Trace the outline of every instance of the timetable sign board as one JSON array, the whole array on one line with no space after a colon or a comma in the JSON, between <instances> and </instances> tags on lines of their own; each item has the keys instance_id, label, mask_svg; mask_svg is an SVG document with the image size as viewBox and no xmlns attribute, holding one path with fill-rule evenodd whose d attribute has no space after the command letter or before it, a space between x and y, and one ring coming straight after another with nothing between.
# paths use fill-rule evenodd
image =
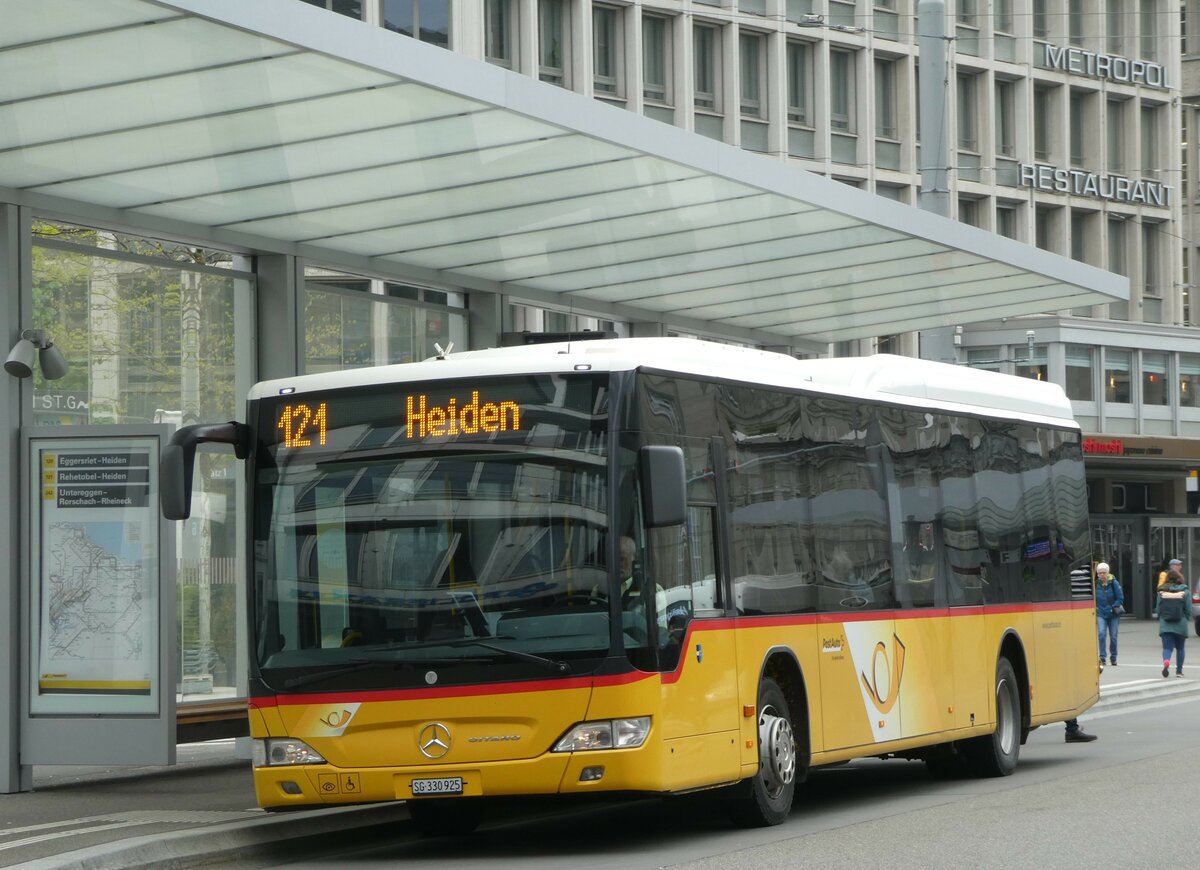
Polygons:
<instances>
[{"instance_id":1,"label":"timetable sign board","mask_svg":"<svg viewBox=\"0 0 1200 870\"><path fill-rule=\"evenodd\" d=\"M157 485L158 438L113 439L41 438L32 441L32 463L39 480L33 547L36 563L31 620L36 637L31 678L31 711L35 713L154 713L159 706L159 516L150 488Z\"/></svg>"}]
</instances>

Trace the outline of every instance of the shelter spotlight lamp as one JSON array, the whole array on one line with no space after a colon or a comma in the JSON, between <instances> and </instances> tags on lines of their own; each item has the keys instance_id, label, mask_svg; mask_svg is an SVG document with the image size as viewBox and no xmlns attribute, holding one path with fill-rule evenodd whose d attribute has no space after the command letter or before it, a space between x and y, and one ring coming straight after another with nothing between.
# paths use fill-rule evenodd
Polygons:
<instances>
[{"instance_id":1,"label":"shelter spotlight lamp","mask_svg":"<svg viewBox=\"0 0 1200 870\"><path fill-rule=\"evenodd\" d=\"M62 353L48 338L43 330L27 329L22 331L19 339L10 352L4 365L5 371L14 377L21 378L32 377L35 352L43 375L48 380L58 380L68 373L68 364Z\"/></svg>"}]
</instances>

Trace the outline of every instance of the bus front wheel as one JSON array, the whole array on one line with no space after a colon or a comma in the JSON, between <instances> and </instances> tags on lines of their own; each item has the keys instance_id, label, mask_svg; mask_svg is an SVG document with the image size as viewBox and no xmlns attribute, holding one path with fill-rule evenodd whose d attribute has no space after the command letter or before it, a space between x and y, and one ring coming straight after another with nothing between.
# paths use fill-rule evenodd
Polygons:
<instances>
[{"instance_id":1,"label":"bus front wheel","mask_svg":"<svg viewBox=\"0 0 1200 870\"><path fill-rule=\"evenodd\" d=\"M780 824L789 816L794 796L797 768L797 750L787 701L781 689L772 679L764 678L760 684L758 696L758 739L760 762L758 774L738 788L737 796L727 799L728 812L735 823L747 827L760 827Z\"/></svg>"},{"instance_id":2,"label":"bus front wheel","mask_svg":"<svg viewBox=\"0 0 1200 870\"><path fill-rule=\"evenodd\" d=\"M1010 775L1017 767L1021 738L1021 703L1019 686L1014 669L1006 657L999 657L996 670L996 729L992 734L963 741L962 751L971 770L977 777L997 777Z\"/></svg>"}]
</instances>

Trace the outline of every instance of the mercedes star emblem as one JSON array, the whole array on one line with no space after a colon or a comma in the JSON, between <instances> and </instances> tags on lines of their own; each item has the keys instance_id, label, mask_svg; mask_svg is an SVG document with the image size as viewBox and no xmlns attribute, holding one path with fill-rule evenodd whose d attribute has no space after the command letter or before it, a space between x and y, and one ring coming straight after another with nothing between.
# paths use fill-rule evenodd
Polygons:
<instances>
[{"instance_id":1,"label":"mercedes star emblem","mask_svg":"<svg viewBox=\"0 0 1200 870\"><path fill-rule=\"evenodd\" d=\"M449 752L451 743L451 736L448 728L443 723L432 723L421 729L418 738L418 747L423 755L431 759L439 759L443 757Z\"/></svg>"}]
</instances>

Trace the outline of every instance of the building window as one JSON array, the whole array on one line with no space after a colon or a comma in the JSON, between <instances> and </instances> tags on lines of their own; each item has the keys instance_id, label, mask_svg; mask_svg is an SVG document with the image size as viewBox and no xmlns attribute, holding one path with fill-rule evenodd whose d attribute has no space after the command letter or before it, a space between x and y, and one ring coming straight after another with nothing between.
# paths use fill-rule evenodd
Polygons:
<instances>
[{"instance_id":1,"label":"building window","mask_svg":"<svg viewBox=\"0 0 1200 870\"><path fill-rule=\"evenodd\" d=\"M1050 251L1056 251L1058 240L1061 234L1058 230L1058 225L1060 220L1061 208L1057 207L1037 207L1035 214L1035 243L1038 248Z\"/></svg>"},{"instance_id":2,"label":"building window","mask_svg":"<svg viewBox=\"0 0 1200 870\"><path fill-rule=\"evenodd\" d=\"M564 0L539 0L538 12L539 78L543 81L562 86L569 86L567 48L567 32L566 8Z\"/></svg>"},{"instance_id":3,"label":"building window","mask_svg":"<svg viewBox=\"0 0 1200 870\"><path fill-rule=\"evenodd\" d=\"M1124 139L1125 101L1109 99L1106 104L1106 169L1110 172L1119 173L1124 171L1125 164L1124 149Z\"/></svg>"},{"instance_id":4,"label":"building window","mask_svg":"<svg viewBox=\"0 0 1200 870\"><path fill-rule=\"evenodd\" d=\"M1104 398L1107 403L1128 404L1131 399L1130 370L1131 352L1127 350L1106 349L1105 354L1104 389Z\"/></svg>"},{"instance_id":5,"label":"building window","mask_svg":"<svg viewBox=\"0 0 1200 870\"><path fill-rule=\"evenodd\" d=\"M830 49L830 126L833 131L855 132L855 116L854 98L855 90L854 57L851 51L840 49Z\"/></svg>"},{"instance_id":6,"label":"building window","mask_svg":"<svg viewBox=\"0 0 1200 870\"><path fill-rule=\"evenodd\" d=\"M1049 161L1052 156L1052 149L1054 140L1052 129L1054 88L1038 88L1034 89L1034 158L1041 161Z\"/></svg>"},{"instance_id":7,"label":"building window","mask_svg":"<svg viewBox=\"0 0 1200 870\"><path fill-rule=\"evenodd\" d=\"M996 210L996 233L1010 239L1017 239L1017 207L1012 205L997 205Z\"/></svg>"},{"instance_id":8,"label":"building window","mask_svg":"<svg viewBox=\"0 0 1200 870\"><path fill-rule=\"evenodd\" d=\"M1069 108L1070 162L1073 167L1083 167L1085 158L1086 144L1089 137L1094 136L1094 132L1091 128L1088 110L1091 95L1079 92L1071 91L1069 99Z\"/></svg>"},{"instance_id":9,"label":"building window","mask_svg":"<svg viewBox=\"0 0 1200 870\"><path fill-rule=\"evenodd\" d=\"M694 71L694 103L697 108L719 111L718 95L719 83L719 33L717 27L710 25L696 24L693 29Z\"/></svg>"},{"instance_id":10,"label":"building window","mask_svg":"<svg viewBox=\"0 0 1200 870\"><path fill-rule=\"evenodd\" d=\"M621 9L595 4L592 9L593 23L593 87L596 94L617 96L622 93L620 72L622 67L621 34Z\"/></svg>"},{"instance_id":11,"label":"building window","mask_svg":"<svg viewBox=\"0 0 1200 870\"><path fill-rule=\"evenodd\" d=\"M811 45L805 42L789 41L787 45L788 107L788 120L794 123L811 126L812 122L810 115L812 71L812 52Z\"/></svg>"},{"instance_id":12,"label":"building window","mask_svg":"<svg viewBox=\"0 0 1200 870\"><path fill-rule=\"evenodd\" d=\"M1032 347L1032 354L1029 346L1021 346L1015 349L1014 357L1015 361L1014 372L1016 376L1043 381L1048 380L1047 348L1043 345Z\"/></svg>"},{"instance_id":13,"label":"building window","mask_svg":"<svg viewBox=\"0 0 1200 870\"><path fill-rule=\"evenodd\" d=\"M959 24L971 27L976 26L977 4L977 0L957 0L956 7L956 19Z\"/></svg>"},{"instance_id":14,"label":"building window","mask_svg":"<svg viewBox=\"0 0 1200 870\"><path fill-rule=\"evenodd\" d=\"M359 0L303 0L303 2L332 11L339 14L361 20L363 16L363 3Z\"/></svg>"},{"instance_id":15,"label":"building window","mask_svg":"<svg viewBox=\"0 0 1200 870\"><path fill-rule=\"evenodd\" d=\"M741 115L756 118L765 117L764 83L765 79L765 38L760 34L742 31L739 36Z\"/></svg>"},{"instance_id":16,"label":"building window","mask_svg":"<svg viewBox=\"0 0 1200 870\"><path fill-rule=\"evenodd\" d=\"M1159 259L1160 241L1160 227L1158 222L1142 222L1142 253L1143 275L1143 293L1152 296L1161 296L1163 288L1160 286L1161 274Z\"/></svg>"},{"instance_id":17,"label":"building window","mask_svg":"<svg viewBox=\"0 0 1200 870\"><path fill-rule=\"evenodd\" d=\"M449 0L383 0L383 24L385 28L445 48L449 47L449 33L450 9Z\"/></svg>"},{"instance_id":18,"label":"building window","mask_svg":"<svg viewBox=\"0 0 1200 870\"><path fill-rule=\"evenodd\" d=\"M1159 31L1159 16L1157 0L1141 0L1139 20L1140 24L1140 32L1141 58L1145 60L1157 60L1159 51L1158 39Z\"/></svg>"},{"instance_id":19,"label":"building window","mask_svg":"<svg viewBox=\"0 0 1200 870\"><path fill-rule=\"evenodd\" d=\"M993 0L993 22L994 30L999 33L1010 34L1014 33L1013 21L1012 0Z\"/></svg>"},{"instance_id":20,"label":"building window","mask_svg":"<svg viewBox=\"0 0 1200 870\"><path fill-rule=\"evenodd\" d=\"M1184 353L1179 355L1180 379L1180 406L1185 407L1200 407L1200 355Z\"/></svg>"},{"instance_id":21,"label":"building window","mask_svg":"<svg viewBox=\"0 0 1200 870\"><path fill-rule=\"evenodd\" d=\"M979 151L977 101L976 88L977 76L973 75L959 74L957 80L957 111L958 149L966 151L975 152Z\"/></svg>"},{"instance_id":22,"label":"building window","mask_svg":"<svg viewBox=\"0 0 1200 870\"><path fill-rule=\"evenodd\" d=\"M1122 54L1124 48L1125 18L1127 13L1125 7L1127 0L1107 0L1106 7L1106 46L1109 53L1116 54Z\"/></svg>"},{"instance_id":23,"label":"building window","mask_svg":"<svg viewBox=\"0 0 1200 870\"><path fill-rule=\"evenodd\" d=\"M1159 151L1159 119L1162 115L1160 107L1151 105L1143 105L1140 112L1141 153L1140 168L1140 175L1153 178L1158 177L1160 164ZM1181 114L1182 118L1187 116L1187 108ZM1182 141L1187 142L1185 134Z\"/></svg>"},{"instance_id":24,"label":"building window","mask_svg":"<svg viewBox=\"0 0 1200 870\"><path fill-rule=\"evenodd\" d=\"M1126 244L1125 221L1124 217L1110 217L1108 221L1108 261L1107 266L1108 270L1128 277L1126 261Z\"/></svg>"},{"instance_id":25,"label":"building window","mask_svg":"<svg viewBox=\"0 0 1200 870\"><path fill-rule=\"evenodd\" d=\"M967 349L967 364L972 368L990 371L1000 371L1001 367L998 348L994 347L987 347Z\"/></svg>"},{"instance_id":26,"label":"building window","mask_svg":"<svg viewBox=\"0 0 1200 870\"><path fill-rule=\"evenodd\" d=\"M1015 86L1013 82L1001 80L995 80L995 146L997 154L1006 157L1013 157L1015 153Z\"/></svg>"},{"instance_id":27,"label":"building window","mask_svg":"<svg viewBox=\"0 0 1200 870\"><path fill-rule=\"evenodd\" d=\"M1048 0L1033 0L1032 25L1034 38L1045 39L1049 36Z\"/></svg>"},{"instance_id":28,"label":"building window","mask_svg":"<svg viewBox=\"0 0 1200 870\"><path fill-rule=\"evenodd\" d=\"M514 67L516 22L517 18L513 4L515 0L485 0L484 13L485 43L485 57L488 62L511 69Z\"/></svg>"},{"instance_id":29,"label":"building window","mask_svg":"<svg viewBox=\"0 0 1200 870\"><path fill-rule=\"evenodd\" d=\"M1071 45L1082 48L1084 41L1084 25L1085 19L1084 0L1068 0L1068 38Z\"/></svg>"},{"instance_id":30,"label":"building window","mask_svg":"<svg viewBox=\"0 0 1200 870\"><path fill-rule=\"evenodd\" d=\"M1068 398L1079 401L1094 402L1094 380L1093 375L1095 350L1089 347L1077 345L1067 345L1065 349L1066 357L1066 381L1065 388Z\"/></svg>"},{"instance_id":31,"label":"building window","mask_svg":"<svg viewBox=\"0 0 1200 870\"><path fill-rule=\"evenodd\" d=\"M973 198L961 197L958 203L958 218L959 222L972 226L979 227L979 200Z\"/></svg>"},{"instance_id":32,"label":"building window","mask_svg":"<svg viewBox=\"0 0 1200 870\"><path fill-rule=\"evenodd\" d=\"M1142 371L1142 401L1144 405L1164 406L1170 404L1167 373L1167 354L1162 352L1155 352L1143 351L1141 355Z\"/></svg>"},{"instance_id":33,"label":"building window","mask_svg":"<svg viewBox=\"0 0 1200 870\"><path fill-rule=\"evenodd\" d=\"M1088 240L1088 230L1096 213L1078 210L1071 210L1071 231L1070 254L1071 258L1080 262L1087 262Z\"/></svg>"},{"instance_id":34,"label":"building window","mask_svg":"<svg viewBox=\"0 0 1200 870\"><path fill-rule=\"evenodd\" d=\"M844 27L854 27L860 22L856 22L856 4L852 2L843 2L843 0L829 0L828 7L828 17L827 24Z\"/></svg>"},{"instance_id":35,"label":"building window","mask_svg":"<svg viewBox=\"0 0 1200 870\"><path fill-rule=\"evenodd\" d=\"M648 101L661 104L671 104L671 30L670 20L661 16L644 14L642 19L643 55L643 96Z\"/></svg>"},{"instance_id":36,"label":"building window","mask_svg":"<svg viewBox=\"0 0 1200 870\"><path fill-rule=\"evenodd\" d=\"M878 138L893 140L898 138L896 119L896 65L894 61L878 58L875 62L875 133Z\"/></svg>"}]
</instances>

